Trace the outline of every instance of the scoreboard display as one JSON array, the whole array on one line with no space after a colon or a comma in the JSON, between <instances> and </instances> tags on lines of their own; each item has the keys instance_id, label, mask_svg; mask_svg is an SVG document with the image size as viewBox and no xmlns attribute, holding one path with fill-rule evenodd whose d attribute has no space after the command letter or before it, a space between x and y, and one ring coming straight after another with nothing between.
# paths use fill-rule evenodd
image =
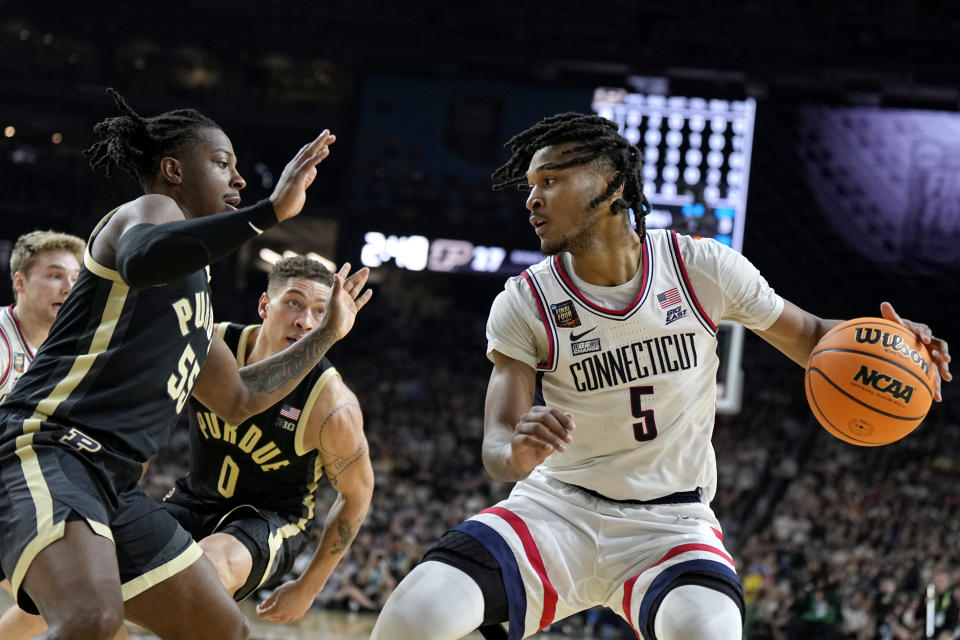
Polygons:
<instances>
[{"instance_id":1,"label":"scoreboard display","mask_svg":"<svg viewBox=\"0 0 960 640\"><path fill-rule=\"evenodd\" d=\"M646 218L647 228L669 228L689 235L710 237L741 251L756 106L754 99L728 100L630 93L623 89L596 88L591 106L597 114L617 124L621 134L643 152L642 180L644 192L653 208Z\"/></svg>"}]
</instances>

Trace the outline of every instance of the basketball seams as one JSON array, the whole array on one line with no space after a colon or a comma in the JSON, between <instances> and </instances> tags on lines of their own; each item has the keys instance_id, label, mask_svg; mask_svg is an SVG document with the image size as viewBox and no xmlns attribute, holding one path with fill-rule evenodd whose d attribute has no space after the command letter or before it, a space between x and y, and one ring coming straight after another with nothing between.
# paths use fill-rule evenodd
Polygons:
<instances>
[{"instance_id":1,"label":"basketball seams","mask_svg":"<svg viewBox=\"0 0 960 640\"><path fill-rule=\"evenodd\" d=\"M823 335L812 350L805 367L804 386L809 406L815 418L832 436L858 446L880 446L896 442L915 430L925 418L932 404L936 382L936 370L923 368L931 359L928 348L909 329L900 324L883 318L863 317L842 322ZM919 394L921 388L927 392L927 397Z\"/></svg>"},{"instance_id":2,"label":"basketball seams","mask_svg":"<svg viewBox=\"0 0 960 640\"><path fill-rule=\"evenodd\" d=\"M845 432L841 431L835 426L821 409L809 386L809 378L807 378L807 385L808 397L812 402L812 406L818 415L818 423L835 437L848 443L863 446L881 446L888 443L876 443L863 440Z\"/></svg>"},{"instance_id":3,"label":"basketball seams","mask_svg":"<svg viewBox=\"0 0 960 640\"><path fill-rule=\"evenodd\" d=\"M893 366L899 369L919 380L922 386L929 393L932 403L933 392L924 376L919 375L914 371L909 368L883 356L875 353L839 347L827 347L822 349L814 350L810 357L808 366L813 363L816 356L825 353L832 352L836 352L856 354L872 358Z\"/></svg>"}]
</instances>

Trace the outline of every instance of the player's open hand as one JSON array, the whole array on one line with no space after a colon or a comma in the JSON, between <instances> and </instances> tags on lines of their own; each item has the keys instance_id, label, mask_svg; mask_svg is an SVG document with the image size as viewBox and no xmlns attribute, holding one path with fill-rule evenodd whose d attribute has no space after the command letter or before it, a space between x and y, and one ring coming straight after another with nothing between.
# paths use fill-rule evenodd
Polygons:
<instances>
[{"instance_id":1,"label":"player's open hand","mask_svg":"<svg viewBox=\"0 0 960 640\"><path fill-rule=\"evenodd\" d=\"M933 336L931 328L924 324L904 319L900 317L889 302L882 302L881 307L881 313L883 318L902 325L914 333L927 348L935 365L936 377L936 385L934 400L938 402L942 401L941 390L942 381L952 381L952 376L949 370L950 357L947 341Z\"/></svg>"},{"instance_id":2,"label":"player's open hand","mask_svg":"<svg viewBox=\"0 0 960 640\"><path fill-rule=\"evenodd\" d=\"M298 620L304 616L312 604L316 594L305 587L295 579L284 583L277 587L266 600L257 606L257 612L260 618L276 623L286 623Z\"/></svg>"},{"instance_id":3,"label":"player's open hand","mask_svg":"<svg viewBox=\"0 0 960 640\"><path fill-rule=\"evenodd\" d=\"M303 146L284 168L273 192L270 197L278 220L282 221L295 216L300 213L305 203L306 197L306 190L315 180L317 173L317 165L329 156L331 146L337 137L325 129L317 138Z\"/></svg>"},{"instance_id":4,"label":"player's open hand","mask_svg":"<svg viewBox=\"0 0 960 640\"><path fill-rule=\"evenodd\" d=\"M345 336L352 328L357 314L372 297L372 290L364 290L370 271L365 267L348 276L351 267L350 263L344 263L338 272L334 276L334 284L328 301L319 328L332 333L337 341Z\"/></svg>"},{"instance_id":5,"label":"player's open hand","mask_svg":"<svg viewBox=\"0 0 960 640\"><path fill-rule=\"evenodd\" d=\"M575 427L572 416L553 408L538 405L533 407L523 415L515 426L510 445L513 465L526 475L553 453L566 451L567 446L572 440L571 433Z\"/></svg>"}]
</instances>

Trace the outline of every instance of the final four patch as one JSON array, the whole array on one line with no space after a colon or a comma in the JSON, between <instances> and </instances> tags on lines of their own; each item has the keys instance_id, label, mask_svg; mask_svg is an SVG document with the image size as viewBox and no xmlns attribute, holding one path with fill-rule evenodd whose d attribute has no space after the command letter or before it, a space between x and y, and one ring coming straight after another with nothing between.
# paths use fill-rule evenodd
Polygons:
<instances>
[{"instance_id":1,"label":"final four patch","mask_svg":"<svg viewBox=\"0 0 960 640\"><path fill-rule=\"evenodd\" d=\"M553 315L556 326L562 328L567 328L580 326L581 322L579 318L572 300L568 300L563 302L550 304L550 308Z\"/></svg>"},{"instance_id":2,"label":"final four patch","mask_svg":"<svg viewBox=\"0 0 960 640\"><path fill-rule=\"evenodd\" d=\"M24 370L25 361L25 357L24 353L18 352L14 354L13 367L16 371L22 373Z\"/></svg>"}]
</instances>

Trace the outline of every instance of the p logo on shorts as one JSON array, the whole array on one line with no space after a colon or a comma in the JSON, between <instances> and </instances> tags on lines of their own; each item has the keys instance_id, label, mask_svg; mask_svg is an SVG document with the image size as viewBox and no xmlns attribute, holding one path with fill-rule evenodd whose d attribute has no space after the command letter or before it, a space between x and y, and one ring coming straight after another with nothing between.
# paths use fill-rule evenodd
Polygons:
<instances>
[{"instance_id":1,"label":"p logo on shorts","mask_svg":"<svg viewBox=\"0 0 960 640\"><path fill-rule=\"evenodd\" d=\"M101 450L103 445L75 428L70 428L69 433L61 437L59 441L72 447L80 451L84 451L93 453Z\"/></svg>"}]
</instances>

